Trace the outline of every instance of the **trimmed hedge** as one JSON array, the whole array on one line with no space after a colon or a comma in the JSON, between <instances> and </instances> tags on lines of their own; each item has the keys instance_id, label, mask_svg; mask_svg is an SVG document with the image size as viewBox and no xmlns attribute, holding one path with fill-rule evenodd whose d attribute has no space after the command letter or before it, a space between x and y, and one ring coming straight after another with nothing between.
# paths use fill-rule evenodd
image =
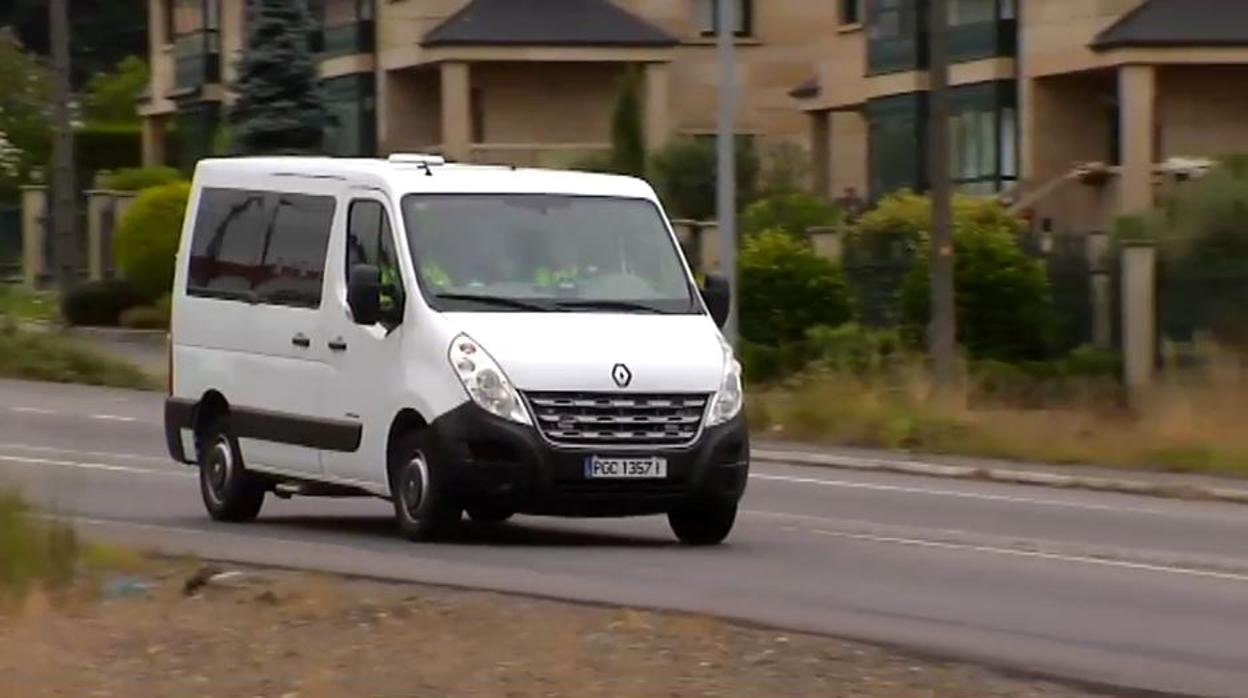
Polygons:
<instances>
[{"instance_id":1,"label":"trimmed hedge","mask_svg":"<svg viewBox=\"0 0 1248 698\"><path fill-rule=\"evenodd\" d=\"M114 252L116 265L122 277L130 281L142 296L143 301L152 302L169 292L173 282L176 254L191 185L186 182L175 182L142 191L122 218L114 239Z\"/></svg>"},{"instance_id":2,"label":"trimmed hedge","mask_svg":"<svg viewBox=\"0 0 1248 698\"><path fill-rule=\"evenodd\" d=\"M65 296L62 302L62 315L69 325L109 327L117 326L123 313L142 304L145 299L138 289L132 284L123 280L107 280L84 284Z\"/></svg>"}]
</instances>

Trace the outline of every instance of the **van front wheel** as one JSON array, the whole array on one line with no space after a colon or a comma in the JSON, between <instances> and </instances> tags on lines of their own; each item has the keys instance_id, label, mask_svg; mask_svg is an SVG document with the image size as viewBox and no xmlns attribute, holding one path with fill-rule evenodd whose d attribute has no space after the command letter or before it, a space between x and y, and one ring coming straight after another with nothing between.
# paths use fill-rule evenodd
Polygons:
<instances>
[{"instance_id":1,"label":"van front wheel","mask_svg":"<svg viewBox=\"0 0 1248 698\"><path fill-rule=\"evenodd\" d=\"M687 503L668 513L670 527L681 542L687 545L698 546L718 545L725 540L733 528L738 509L736 502L710 498L701 498Z\"/></svg>"},{"instance_id":2,"label":"van front wheel","mask_svg":"<svg viewBox=\"0 0 1248 698\"><path fill-rule=\"evenodd\" d=\"M391 456L391 497L394 505L397 523L402 535L411 541L433 541L443 539L456 527L462 517L462 509L453 499L446 482L446 473L432 457L423 434L415 431L403 439Z\"/></svg>"},{"instance_id":3,"label":"van front wheel","mask_svg":"<svg viewBox=\"0 0 1248 698\"><path fill-rule=\"evenodd\" d=\"M197 458L202 499L209 514L214 520L228 522L247 522L255 519L261 510L266 493L265 481L245 469L238 445L229 428L228 419L219 417L205 429L198 441L198 451Z\"/></svg>"}]
</instances>

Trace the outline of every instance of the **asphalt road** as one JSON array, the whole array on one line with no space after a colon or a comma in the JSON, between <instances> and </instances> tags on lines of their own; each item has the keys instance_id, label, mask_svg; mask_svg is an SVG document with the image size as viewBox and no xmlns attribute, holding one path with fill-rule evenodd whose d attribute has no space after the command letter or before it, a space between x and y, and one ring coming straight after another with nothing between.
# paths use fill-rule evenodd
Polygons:
<instances>
[{"instance_id":1,"label":"asphalt road","mask_svg":"<svg viewBox=\"0 0 1248 698\"><path fill-rule=\"evenodd\" d=\"M499 529L467 527L456 544L416 545L397 540L391 529L389 504L378 500L269 500L259 522L241 527L213 523L203 515L193 471L169 462L163 450L159 395L0 381L0 481L22 485L30 496L55 512L76 518L89 533L171 552L190 552L209 557L591 601L690 610L800 630L902 646L911 650L1130 689L1217 696L1248 695L1248 507L774 465L756 465L737 529L724 547L689 550L676 546L662 518L598 521L520 519Z\"/></svg>"}]
</instances>

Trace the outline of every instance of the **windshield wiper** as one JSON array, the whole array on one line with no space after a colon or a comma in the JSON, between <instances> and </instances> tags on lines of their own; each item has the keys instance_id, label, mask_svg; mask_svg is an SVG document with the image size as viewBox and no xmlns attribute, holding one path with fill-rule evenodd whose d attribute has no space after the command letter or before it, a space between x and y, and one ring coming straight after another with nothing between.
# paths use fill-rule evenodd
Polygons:
<instances>
[{"instance_id":1,"label":"windshield wiper","mask_svg":"<svg viewBox=\"0 0 1248 698\"><path fill-rule=\"evenodd\" d=\"M568 300L555 303L559 308L574 309L630 311L646 312L656 314L666 314L662 310L646 304L627 301L603 300Z\"/></svg>"},{"instance_id":2,"label":"windshield wiper","mask_svg":"<svg viewBox=\"0 0 1248 698\"><path fill-rule=\"evenodd\" d=\"M518 310L541 312L552 312L549 307L534 302L497 296L455 293L446 293L444 294L435 294L436 298L443 300L452 300L476 302L486 305L491 305Z\"/></svg>"}]
</instances>

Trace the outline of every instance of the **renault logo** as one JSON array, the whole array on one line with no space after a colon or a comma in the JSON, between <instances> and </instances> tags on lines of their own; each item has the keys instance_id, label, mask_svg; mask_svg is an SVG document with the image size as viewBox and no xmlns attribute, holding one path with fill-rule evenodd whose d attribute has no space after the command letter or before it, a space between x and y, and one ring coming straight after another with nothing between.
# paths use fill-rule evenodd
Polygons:
<instances>
[{"instance_id":1,"label":"renault logo","mask_svg":"<svg viewBox=\"0 0 1248 698\"><path fill-rule=\"evenodd\" d=\"M624 389L630 385L632 378L631 370L625 365L621 363L615 365L612 370L612 377L617 386Z\"/></svg>"}]
</instances>

